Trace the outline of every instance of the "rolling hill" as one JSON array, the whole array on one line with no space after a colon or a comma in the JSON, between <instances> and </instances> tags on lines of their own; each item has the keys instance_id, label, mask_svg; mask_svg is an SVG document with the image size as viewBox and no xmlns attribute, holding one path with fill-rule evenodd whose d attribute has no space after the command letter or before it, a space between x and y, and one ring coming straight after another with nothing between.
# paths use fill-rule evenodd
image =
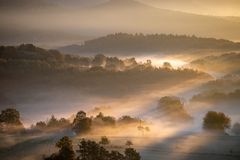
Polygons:
<instances>
[{"instance_id":1,"label":"rolling hill","mask_svg":"<svg viewBox=\"0 0 240 160\"><path fill-rule=\"evenodd\" d=\"M71 45L59 48L58 48L61 52L65 53L78 54L86 54L91 55L102 53L112 54L131 55L151 53L160 52L164 53L177 52L196 50L222 50L220 51L227 50L225 51L232 50L240 50L240 43L235 43L231 41L221 39L207 38L199 38L195 36L176 35L156 34L142 35L144 34L137 34L115 33L117 34L112 34L91 40L87 41L81 45Z\"/></svg>"}]
</instances>

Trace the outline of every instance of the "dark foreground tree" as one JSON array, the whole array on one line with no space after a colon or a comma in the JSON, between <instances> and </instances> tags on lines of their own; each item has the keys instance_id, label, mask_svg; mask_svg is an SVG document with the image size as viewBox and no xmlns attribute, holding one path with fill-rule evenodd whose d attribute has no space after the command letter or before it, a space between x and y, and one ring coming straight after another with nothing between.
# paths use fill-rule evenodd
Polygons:
<instances>
[{"instance_id":1,"label":"dark foreground tree","mask_svg":"<svg viewBox=\"0 0 240 160\"><path fill-rule=\"evenodd\" d=\"M79 150L78 148L77 153L79 153L78 160L140 160L141 158L139 153L135 150L132 148L127 148L124 153L126 154L124 155L117 151L112 151L110 152L100 145L94 141L87 140L83 139L81 139L78 146L79 146Z\"/></svg>"},{"instance_id":2,"label":"dark foreground tree","mask_svg":"<svg viewBox=\"0 0 240 160\"><path fill-rule=\"evenodd\" d=\"M78 148L77 153L79 153L79 155L77 159L80 160L108 160L108 158L109 152L104 148L94 141L87 140L83 139L81 139L78 145L79 149Z\"/></svg>"},{"instance_id":3,"label":"dark foreground tree","mask_svg":"<svg viewBox=\"0 0 240 160\"><path fill-rule=\"evenodd\" d=\"M125 159L128 160L140 160L141 158L140 154L134 149L132 148L126 148L125 153Z\"/></svg>"},{"instance_id":4,"label":"dark foreground tree","mask_svg":"<svg viewBox=\"0 0 240 160\"><path fill-rule=\"evenodd\" d=\"M53 154L49 157L44 158L44 160L74 160L75 158L75 154L73 148L72 142L69 137L65 136L59 140L56 144L56 148L57 147L59 148L59 152Z\"/></svg>"},{"instance_id":5,"label":"dark foreground tree","mask_svg":"<svg viewBox=\"0 0 240 160\"><path fill-rule=\"evenodd\" d=\"M231 119L223 113L221 112L209 111L205 116L203 120L203 128L207 130L212 130L219 131L223 132L226 128L230 128L231 123Z\"/></svg>"}]
</instances>

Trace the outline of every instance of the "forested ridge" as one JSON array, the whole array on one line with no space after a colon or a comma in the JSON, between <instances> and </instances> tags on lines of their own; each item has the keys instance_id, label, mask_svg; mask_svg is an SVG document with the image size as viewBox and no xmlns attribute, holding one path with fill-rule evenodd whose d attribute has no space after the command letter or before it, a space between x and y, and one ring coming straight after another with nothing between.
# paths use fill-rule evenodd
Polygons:
<instances>
[{"instance_id":1,"label":"forested ridge","mask_svg":"<svg viewBox=\"0 0 240 160\"><path fill-rule=\"evenodd\" d=\"M126 54L129 52L138 52L142 53L149 52L170 52L177 51L200 50L204 49L217 50L240 50L240 43L235 43L231 41L222 39L196 37L196 36L165 34L145 34L139 33L135 34L119 33L114 34L109 34L109 35L90 40L86 41L81 45L72 45L60 48L59 47L60 51L68 53L85 53L83 52L92 53L99 53L103 52L108 53L114 53L119 52L122 54Z\"/></svg>"}]
</instances>

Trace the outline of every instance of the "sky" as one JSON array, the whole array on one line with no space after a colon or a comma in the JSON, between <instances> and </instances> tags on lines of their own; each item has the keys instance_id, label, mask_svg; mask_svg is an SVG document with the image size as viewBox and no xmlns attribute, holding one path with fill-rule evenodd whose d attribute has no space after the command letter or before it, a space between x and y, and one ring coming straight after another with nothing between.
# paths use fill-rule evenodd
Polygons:
<instances>
[{"instance_id":1,"label":"sky","mask_svg":"<svg viewBox=\"0 0 240 160\"><path fill-rule=\"evenodd\" d=\"M153 6L160 8L164 8L172 10L176 10L180 11L206 15L225 16L240 16L240 0L137 0L135 1L140 1ZM73 4L74 6L79 5L84 6L103 2L109 0L0 0L0 6L5 6L3 5L11 6L15 6L21 8L21 5L37 5L41 7L45 4L49 5L56 4L56 3L62 5L68 6Z\"/></svg>"},{"instance_id":2,"label":"sky","mask_svg":"<svg viewBox=\"0 0 240 160\"><path fill-rule=\"evenodd\" d=\"M161 8L165 8L173 10L177 10L180 11L193 13L198 14L210 15L219 16L240 16L240 0L140 0L143 2L154 5L155 6Z\"/></svg>"},{"instance_id":3,"label":"sky","mask_svg":"<svg viewBox=\"0 0 240 160\"><path fill-rule=\"evenodd\" d=\"M83 41L118 32L154 34L154 33L177 34L195 35L201 37L209 37L226 39L234 41L240 41L240 0L163 0L134 0L155 7L149 10L149 7L136 7L129 5L134 3L127 3L128 0L111 0L114 1L120 1L116 4L125 3L129 10L124 11L120 9L117 11L111 8L111 7L96 11L94 8L100 4L109 0L0 0L0 45L17 45L21 43L31 43L45 47L55 48L66 45L83 43ZM154 8L158 8L169 9L156 11ZM167 10L181 11L182 12L168 12ZM230 17L215 17L217 16L232 16ZM184 12L197 14L184 14Z\"/></svg>"}]
</instances>

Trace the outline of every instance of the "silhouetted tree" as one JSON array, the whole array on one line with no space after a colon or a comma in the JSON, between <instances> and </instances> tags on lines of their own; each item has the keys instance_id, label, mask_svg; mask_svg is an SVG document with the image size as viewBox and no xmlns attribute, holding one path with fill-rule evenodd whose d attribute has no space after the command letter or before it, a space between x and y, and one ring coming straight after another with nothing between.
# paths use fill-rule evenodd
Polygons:
<instances>
[{"instance_id":1,"label":"silhouetted tree","mask_svg":"<svg viewBox=\"0 0 240 160\"><path fill-rule=\"evenodd\" d=\"M94 141L87 140L83 139L81 139L78 145L79 149L76 151L80 154L79 155L77 159L80 160L108 160L109 153L106 149L102 147L97 143Z\"/></svg>"},{"instance_id":2,"label":"silhouetted tree","mask_svg":"<svg viewBox=\"0 0 240 160\"><path fill-rule=\"evenodd\" d=\"M59 120L56 118L55 117L53 114L50 119L46 122L42 121L37 122L34 127L34 125L33 124L32 129L36 129L43 130L48 129L52 130L61 129L69 128L71 124L70 125L70 121L64 118L60 118Z\"/></svg>"},{"instance_id":3,"label":"silhouetted tree","mask_svg":"<svg viewBox=\"0 0 240 160\"><path fill-rule=\"evenodd\" d=\"M128 140L128 142L127 140L125 145L129 147L134 144L131 142L133 141Z\"/></svg>"},{"instance_id":4,"label":"silhouetted tree","mask_svg":"<svg viewBox=\"0 0 240 160\"><path fill-rule=\"evenodd\" d=\"M39 122L37 122L35 126L36 128L42 130L42 129L46 129L47 125L45 122L41 121Z\"/></svg>"},{"instance_id":5,"label":"silhouetted tree","mask_svg":"<svg viewBox=\"0 0 240 160\"><path fill-rule=\"evenodd\" d=\"M122 124L126 124L137 123L139 122L139 119L138 118L134 118L130 116L126 115L123 116L118 119L118 123Z\"/></svg>"},{"instance_id":6,"label":"silhouetted tree","mask_svg":"<svg viewBox=\"0 0 240 160\"><path fill-rule=\"evenodd\" d=\"M162 113L160 114L164 114L164 116L168 119L172 120L176 122L181 121L188 121L192 120L192 118L187 112L184 107L184 105L181 101L180 98L176 97L168 96L164 96L166 97L163 97L159 100L157 109Z\"/></svg>"},{"instance_id":7,"label":"silhouetted tree","mask_svg":"<svg viewBox=\"0 0 240 160\"><path fill-rule=\"evenodd\" d=\"M108 156L109 159L107 160L125 160L125 159L124 155L116 151L111 151L111 152Z\"/></svg>"},{"instance_id":8,"label":"silhouetted tree","mask_svg":"<svg viewBox=\"0 0 240 160\"><path fill-rule=\"evenodd\" d=\"M101 137L101 139L99 143L99 144L103 145L107 145L111 142L110 141L106 136L102 136L104 137Z\"/></svg>"},{"instance_id":9,"label":"silhouetted tree","mask_svg":"<svg viewBox=\"0 0 240 160\"><path fill-rule=\"evenodd\" d=\"M60 150L59 151L59 157L64 160L74 160L75 156L75 154L73 150L72 142L69 138L69 137L66 136L64 137L57 142L56 145Z\"/></svg>"},{"instance_id":10,"label":"silhouetted tree","mask_svg":"<svg viewBox=\"0 0 240 160\"><path fill-rule=\"evenodd\" d=\"M72 142L69 137L65 136L59 140L56 144L57 145L55 146L59 148L59 152L53 154L49 157L44 158L44 160L75 160L75 151L74 153Z\"/></svg>"},{"instance_id":11,"label":"silhouetted tree","mask_svg":"<svg viewBox=\"0 0 240 160\"><path fill-rule=\"evenodd\" d=\"M83 139L82 138L78 144L78 148L76 151L78 154L77 160L139 160L141 159L140 154L133 149L134 148L129 148L125 149L125 155L124 155L117 151L112 151L110 152L103 147L99 144L94 141ZM59 153L55 153L48 157L44 158L44 160L74 160L75 158L75 154L73 150L72 142L69 138L65 136L56 143L56 147L60 148L59 149Z\"/></svg>"},{"instance_id":12,"label":"silhouetted tree","mask_svg":"<svg viewBox=\"0 0 240 160\"><path fill-rule=\"evenodd\" d=\"M132 148L126 148L125 151L125 159L128 160L140 160L141 158L140 154L134 149Z\"/></svg>"},{"instance_id":13,"label":"silhouetted tree","mask_svg":"<svg viewBox=\"0 0 240 160\"><path fill-rule=\"evenodd\" d=\"M85 112L81 111L79 111L76 116L73 122L73 130L77 133L84 133L90 130L91 128L92 121L91 118L89 118L87 117Z\"/></svg>"},{"instance_id":14,"label":"silhouetted tree","mask_svg":"<svg viewBox=\"0 0 240 160\"><path fill-rule=\"evenodd\" d=\"M95 125L111 126L114 126L116 122L115 118L110 116L104 116L104 114L100 112L93 120L93 123L95 123Z\"/></svg>"},{"instance_id":15,"label":"silhouetted tree","mask_svg":"<svg viewBox=\"0 0 240 160\"><path fill-rule=\"evenodd\" d=\"M57 127L58 127L58 122L57 117L56 119L54 115L52 115L49 121L48 120L47 126L52 128Z\"/></svg>"},{"instance_id":16,"label":"silhouetted tree","mask_svg":"<svg viewBox=\"0 0 240 160\"><path fill-rule=\"evenodd\" d=\"M15 132L20 131L24 129L24 127L21 121L20 120L20 114L16 109L12 108L7 108L9 109L3 110L1 111L0 118L0 131L3 132Z\"/></svg>"},{"instance_id":17,"label":"silhouetted tree","mask_svg":"<svg viewBox=\"0 0 240 160\"><path fill-rule=\"evenodd\" d=\"M203 128L207 130L210 130L223 131L227 128L230 128L231 123L231 119L223 113L221 112L209 111L205 116L203 120Z\"/></svg>"},{"instance_id":18,"label":"silhouetted tree","mask_svg":"<svg viewBox=\"0 0 240 160\"><path fill-rule=\"evenodd\" d=\"M0 122L3 123L11 125L22 125L22 122L20 120L20 114L16 109L12 108L7 108L9 109L3 110L1 111L0 118Z\"/></svg>"},{"instance_id":19,"label":"silhouetted tree","mask_svg":"<svg viewBox=\"0 0 240 160\"><path fill-rule=\"evenodd\" d=\"M105 55L99 54L95 56L92 62L92 66L95 67L101 67L99 66L104 67L106 65L106 61L107 57L103 56Z\"/></svg>"},{"instance_id":20,"label":"silhouetted tree","mask_svg":"<svg viewBox=\"0 0 240 160\"><path fill-rule=\"evenodd\" d=\"M173 69L172 65L168 62L164 62L163 64L163 68L168 69Z\"/></svg>"}]
</instances>

